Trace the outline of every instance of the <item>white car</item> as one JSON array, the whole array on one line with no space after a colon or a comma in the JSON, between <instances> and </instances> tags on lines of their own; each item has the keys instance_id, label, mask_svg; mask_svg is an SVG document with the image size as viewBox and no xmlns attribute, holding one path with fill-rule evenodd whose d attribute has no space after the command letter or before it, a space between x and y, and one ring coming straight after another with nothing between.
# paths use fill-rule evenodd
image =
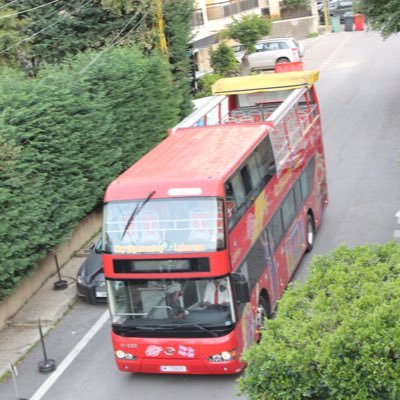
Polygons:
<instances>
[{"instance_id":1,"label":"white car","mask_svg":"<svg viewBox=\"0 0 400 400\"><path fill-rule=\"evenodd\" d=\"M304 46L299 42L293 38L266 38L257 42L255 46L256 51L248 56L250 70L274 69L275 65L281 63L301 61L301 60L304 55ZM237 45L232 47L235 53L235 56L238 62L242 61L244 54L244 50L242 45Z\"/></svg>"}]
</instances>

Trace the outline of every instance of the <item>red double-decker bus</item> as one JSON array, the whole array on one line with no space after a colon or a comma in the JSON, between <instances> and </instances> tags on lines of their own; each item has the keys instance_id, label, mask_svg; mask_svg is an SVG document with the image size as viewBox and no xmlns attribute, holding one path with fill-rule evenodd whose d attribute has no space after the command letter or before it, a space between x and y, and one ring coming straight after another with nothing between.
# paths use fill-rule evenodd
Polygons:
<instances>
[{"instance_id":1,"label":"red double-decker bus","mask_svg":"<svg viewBox=\"0 0 400 400\"><path fill-rule=\"evenodd\" d=\"M226 112L217 111L212 125L207 125L208 107L201 124L193 120L188 127L174 129L167 138L110 184L105 195L103 235L103 260L112 326L112 339L117 366L122 371L152 373L209 374L236 374L246 367L240 355L252 343L258 340L264 319L271 315L278 300L291 278L304 253L312 249L316 230L320 224L322 212L328 201L320 115L314 84L318 77L318 71L302 71L224 79L216 83L214 89L226 106ZM217 108L222 104L218 99L214 102Z\"/></svg>"}]
</instances>

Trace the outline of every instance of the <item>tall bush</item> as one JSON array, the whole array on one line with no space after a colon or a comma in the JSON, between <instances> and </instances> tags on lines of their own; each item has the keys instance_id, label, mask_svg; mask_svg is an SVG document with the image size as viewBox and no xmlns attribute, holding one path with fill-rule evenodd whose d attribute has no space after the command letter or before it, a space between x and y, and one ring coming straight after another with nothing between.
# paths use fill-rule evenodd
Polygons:
<instances>
[{"instance_id":1,"label":"tall bush","mask_svg":"<svg viewBox=\"0 0 400 400\"><path fill-rule=\"evenodd\" d=\"M168 64L157 54L145 58L133 48L111 50L91 65L97 53L82 54L78 58L68 60L63 66L42 70L37 79L25 81L12 75L3 75L0 79L0 106L3 110L0 119L0 143L8 143L11 155L6 161L7 173L0 174L0 208L1 212L0 235L0 253L2 257L0 268L0 300L5 297L24 276L35 268L36 264L52 248L67 238L77 223L100 203L107 184L126 168L165 137L166 131L178 121L179 108L175 101L174 89Z\"/></svg>"},{"instance_id":2,"label":"tall bush","mask_svg":"<svg viewBox=\"0 0 400 400\"><path fill-rule=\"evenodd\" d=\"M394 400L400 398L400 323L399 319L400 299L400 246L394 242L384 245L364 245L352 249L342 246L326 256L315 257L312 263L310 277L304 285L292 285L280 301L277 318L266 323L262 341L258 346L252 347L244 357L248 364L245 374L240 380L240 390L251 399L276 400L284 399L345 400L366 400L371 399Z\"/></svg>"}]
</instances>

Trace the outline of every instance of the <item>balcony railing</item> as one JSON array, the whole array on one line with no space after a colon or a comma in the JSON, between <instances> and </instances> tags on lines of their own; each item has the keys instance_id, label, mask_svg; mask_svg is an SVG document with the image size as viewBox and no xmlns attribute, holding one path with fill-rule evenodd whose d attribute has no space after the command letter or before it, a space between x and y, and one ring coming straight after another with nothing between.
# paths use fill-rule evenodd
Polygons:
<instances>
[{"instance_id":1,"label":"balcony railing","mask_svg":"<svg viewBox=\"0 0 400 400\"><path fill-rule=\"evenodd\" d=\"M214 20L229 17L236 14L258 7L258 0L244 0L240 1L228 1L221 3L213 5L207 5L207 16L208 20Z\"/></svg>"}]
</instances>

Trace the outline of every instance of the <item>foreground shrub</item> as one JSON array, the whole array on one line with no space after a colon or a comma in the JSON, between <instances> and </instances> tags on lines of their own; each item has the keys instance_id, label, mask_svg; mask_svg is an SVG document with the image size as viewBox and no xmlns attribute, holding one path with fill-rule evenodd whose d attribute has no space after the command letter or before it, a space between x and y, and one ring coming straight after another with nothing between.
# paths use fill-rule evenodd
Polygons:
<instances>
[{"instance_id":1,"label":"foreground shrub","mask_svg":"<svg viewBox=\"0 0 400 400\"><path fill-rule=\"evenodd\" d=\"M361 246L352 249L342 246L326 256L315 257L312 262L309 279L303 286L297 284L290 287L280 302L277 319L266 322L264 335L259 345L253 346L245 355L248 366L240 382L240 391L247 394L250 399L276 400L285 399L352 400L383 399L394 400L400 398L400 324L399 320L400 306L400 246L394 242L384 245Z\"/></svg>"}]
</instances>

